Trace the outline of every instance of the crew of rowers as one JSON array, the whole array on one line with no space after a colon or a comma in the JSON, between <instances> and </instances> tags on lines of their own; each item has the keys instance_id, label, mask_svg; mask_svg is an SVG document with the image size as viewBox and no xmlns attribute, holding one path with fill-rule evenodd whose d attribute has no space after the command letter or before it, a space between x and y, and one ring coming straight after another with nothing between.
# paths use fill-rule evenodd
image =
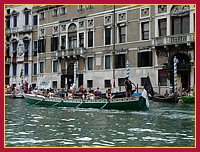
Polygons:
<instances>
[{"instance_id":1,"label":"crew of rowers","mask_svg":"<svg viewBox=\"0 0 200 152\"><path fill-rule=\"evenodd\" d=\"M33 89L31 85L28 87L27 85L27 91L25 92L24 93L36 95L43 95L43 96L51 98L56 97L61 97L59 96L70 99L77 98L79 97L75 95L77 94L75 93L82 94L82 98L83 100L87 99L88 100L92 100L102 98L98 96L98 94L102 94L98 86L96 90L87 89L89 90L84 89L83 86L81 86L79 87L77 92L74 91L73 85L66 91L64 91L64 89L60 91L56 91L56 90L51 88L49 89L39 89L36 87ZM14 90L22 90L20 84L15 88L17 89L13 89L10 87L8 88L7 86L7 93L10 90L11 93L15 93L16 91ZM114 96L111 94L111 90L109 89L107 89L106 94L106 98L108 99L112 99Z\"/></svg>"},{"instance_id":2,"label":"crew of rowers","mask_svg":"<svg viewBox=\"0 0 200 152\"><path fill-rule=\"evenodd\" d=\"M82 98L83 100L87 99L88 100L92 100L102 98L97 95L102 93L100 92L102 91L100 91L98 86L96 90L91 90L85 91L82 86L80 87L79 88L78 94L82 94ZM58 93L54 91L56 90L49 88L51 89L40 89L42 90L37 89L37 87L34 88L34 89L28 92L29 93L35 95L45 95L43 96L51 98L55 97L59 97L59 94L56 94ZM71 88L69 89L66 92L63 90L59 93L64 96L61 97L68 98L70 100L74 99L75 98L79 98L76 94L72 88ZM111 99L115 96L111 94L111 90L109 88L106 92L106 97L107 99Z\"/></svg>"}]
</instances>

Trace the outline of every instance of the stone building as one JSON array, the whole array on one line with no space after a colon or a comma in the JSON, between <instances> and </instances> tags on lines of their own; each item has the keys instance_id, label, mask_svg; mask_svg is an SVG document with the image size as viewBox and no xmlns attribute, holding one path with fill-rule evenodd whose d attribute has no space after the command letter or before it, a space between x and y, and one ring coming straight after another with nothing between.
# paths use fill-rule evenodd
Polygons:
<instances>
[{"instance_id":1,"label":"stone building","mask_svg":"<svg viewBox=\"0 0 200 152\"><path fill-rule=\"evenodd\" d=\"M32 81L30 76L32 75L32 42L32 16L31 14L32 10L32 6L6 6L5 15L5 44L6 42L5 51L5 82L6 84L10 84L17 85L15 84L26 82L24 81L30 82Z\"/></svg>"},{"instance_id":2,"label":"stone building","mask_svg":"<svg viewBox=\"0 0 200 152\"><path fill-rule=\"evenodd\" d=\"M130 71L129 78L142 89L147 75L149 75L155 91L163 93L173 82L173 57L176 56L180 62L178 65L179 85L186 88L194 87L195 73L194 65L195 59L195 40L194 36L195 30L195 6L191 5L171 6L173 5L55 5L40 6L33 6L32 11L32 41L30 45L32 46L30 64L31 68L29 83L33 84L37 86L42 82L48 82L52 88L68 88L72 83L77 88L82 85L86 88L96 89L97 86L104 92L106 88L115 85L114 91L124 91L124 80L126 76L126 63L128 63ZM9 76L10 84L13 77L11 72ZM6 67L11 70L12 67Z\"/></svg>"}]
</instances>

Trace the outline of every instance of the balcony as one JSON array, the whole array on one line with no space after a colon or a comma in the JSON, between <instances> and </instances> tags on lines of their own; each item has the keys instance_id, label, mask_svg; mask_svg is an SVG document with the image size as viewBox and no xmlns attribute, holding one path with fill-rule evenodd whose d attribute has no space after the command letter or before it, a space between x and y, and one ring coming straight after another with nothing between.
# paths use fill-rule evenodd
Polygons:
<instances>
[{"instance_id":1,"label":"balcony","mask_svg":"<svg viewBox=\"0 0 200 152\"><path fill-rule=\"evenodd\" d=\"M39 60L43 60L44 59L49 58L53 59L56 58L56 52L48 52L44 53L38 53L38 56Z\"/></svg>"},{"instance_id":2,"label":"balcony","mask_svg":"<svg viewBox=\"0 0 200 152\"><path fill-rule=\"evenodd\" d=\"M194 41L194 34L192 33L193 34L187 33L189 34L184 34L174 35L163 37L157 37L153 39L152 44L152 45L156 47L157 46L162 46L173 45L182 44L186 44L193 43Z\"/></svg>"},{"instance_id":3,"label":"balcony","mask_svg":"<svg viewBox=\"0 0 200 152\"><path fill-rule=\"evenodd\" d=\"M17 62L24 62L24 56L17 56Z\"/></svg>"},{"instance_id":4,"label":"balcony","mask_svg":"<svg viewBox=\"0 0 200 152\"><path fill-rule=\"evenodd\" d=\"M77 56L78 55L84 57L86 50L85 48L75 48L71 49L62 49L57 51L57 57L64 57Z\"/></svg>"},{"instance_id":5,"label":"balcony","mask_svg":"<svg viewBox=\"0 0 200 152\"><path fill-rule=\"evenodd\" d=\"M13 27L12 29L11 27L11 32L13 33L17 33L18 32L18 28L17 27Z\"/></svg>"},{"instance_id":6,"label":"balcony","mask_svg":"<svg viewBox=\"0 0 200 152\"><path fill-rule=\"evenodd\" d=\"M32 31L32 26L28 25L24 25L23 28L24 33L25 32Z\"/></svg>"},{"instance_id":7,"label":"balcony","mask_svg":"<svg viewBox=\"0 0 200 152\"><path fill-rule=\"evenodd\" d=\"M11 63L11 57L10 56L6 56L5 59L6 59L6 63L9 64Z\"/></svg>"},{"instance_id":8,"label":"balcony","mask_svg":"<svg viewBox=\"0 0 200 152\"><path fill-rule=\"evenodd\" d=\"M5 30L6 34L6 35L10 35L11 33L11 29L10 28L6 28L6 32Z\"/></svg>"}]
</instances>

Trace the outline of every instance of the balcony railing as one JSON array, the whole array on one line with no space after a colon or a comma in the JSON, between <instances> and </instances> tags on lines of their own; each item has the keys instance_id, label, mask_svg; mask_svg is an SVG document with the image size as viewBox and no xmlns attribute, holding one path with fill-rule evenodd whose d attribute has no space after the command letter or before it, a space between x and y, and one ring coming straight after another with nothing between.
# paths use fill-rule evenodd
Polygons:
<instances>
[{"instance_id":1,"label":"balcony railing","mask_svg":"<svg viewBox=\"0 0 200 152\"><path fill-rule=\"evenodd\" d=\"M6 55L6 63L9 64L11 63L11 57L7 57Z\"/></svg>"},{"instance_id":2,"label":"balcony railing","mask_svg":"<svg viewBox=\"0 0 200 152\"><path fill-rule=\"evenodd\" d=\"M24 29L22 30L27 32L28 31L32 31L32 26L28 25L24 25L22 29Z\"/></svg>"},{"instance_id":3,"label":"balcony railing","mask_svg":"<svg viewBox=\"0 0 200 152\"><path fill-rule=\"evenodd\" d=\"M11 29L10 28L6 28L6 35L12 34L11 33Z\"/></svg>"},{"instance_id":4,"label":"balcony railing","mask_svg":"<svg viewBox=\"0 0 200 152\"><path fill-rule=\"evenodd\" d=\"M152 44L154 46L162 46L169 45L178 44L182 44L194 42L194 34L189 34L190 33L186 34L174 35L163 37L157 37L153 39Z\"/></svg>"},{"instance_id":5,"label":"balcony railing","mask_svg":"<svg viewBox=\"0 0 200 152\"><path fill-rule=\"evenodd\" d=\"M84 48L74 48L72 49L62 49L57 51L57 57L67 57L70 56L68 57L77 55L84 56L85 55L86 49Z\"/></svg>"},{"instance_id":6,"label":"balcony railing","mask_svg":"<svg viewBox=\"0 0 200 152\"><path fill-rule=\"evenodd\" d=\"M13 27L11 30L12 33L14 33L18 32L18 28L17 27Z\"/></svg>"},{"instance_id":7,"label":"balcony railing","mask_svg":"<svg viewBox=\"0 0 200 152\"><path fill-rule=\"evenodd\" d=\"M41 59L52 58L52 59L57 57L56 54L56 52L47 52L45 53L38 53L39 59Z\"/></svg>"}]
</instances>

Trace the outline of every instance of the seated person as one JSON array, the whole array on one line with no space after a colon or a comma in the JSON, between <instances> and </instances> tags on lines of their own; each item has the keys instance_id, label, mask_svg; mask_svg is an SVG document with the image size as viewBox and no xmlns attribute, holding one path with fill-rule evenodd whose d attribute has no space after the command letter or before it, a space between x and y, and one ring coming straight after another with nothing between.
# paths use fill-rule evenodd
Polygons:
<instances>
[{"instance_id":1,"label":"seated person","mask_svg":"<svg viewBox=\"0 0 200 152\"><path fill-rule=\"evenodd\" d=\"M81 87L80 85L79 89L79 93L81 93L81 94L85 92L82 85Z\"/></svg>"},{"instance_id":2,"label":"seated person","mask_svg":"<svg viewBox=\"0 0 200 152\"><path fill-rule=\"evenodd\" d=\"M97 91L96 89L95 94L101 94L101 90L100 92L99 87L97 87Z\"/></svg>"},{"instance_id":3,"label":"seated person","mask_svg":"<svg viewBox=\"0 0 200 152\"><path fill-rule=\"evenodd\" d=\"M87 99L94 100L95 98L95 94L94 96L93 90L90 90L88 96L87 94Z\"/></svg>"},{"instance_id":4,"label":"seated person","mask_svg":"<svg viewBox=\"0 0 200 152\"><path fill-rule=\"evenodd\" d=\"M70 100L74 99L73 98L73 92L72 94L73 91L72 90L68 90L68 93L67 91L64 97L69 99Z\"/></svg>"},{"instance_id":5,"label":"seated person","mask_svg":"<svg viewBox=\"0 0 200 152\"><path fill-rule=\"evenodd\" d=\"M109 88L106 92L106 97L108 100L114 98L112 97L116 96L111 94L111 90Z\"/></svg>"},{"instance_id":6,"label":"seated person","mask_svg":"<svg viewBox=\"0 0 200 152\"><path fill-rule=\"evenodd\" d=\"M168 90L166 90L166 92L164 94L165 97L168 97L169 95Z\"/></svg>"},{"instance_id":7,"label":"seated person","mask_svg":"<svg viewBox=\"0 0 200 152\"><path fill-rule=\"evenodd\" d=\"M172 90L170 90L169 97L170 97L174 96L174 92L173 94Z\"/></svg>"}]
</instances>

